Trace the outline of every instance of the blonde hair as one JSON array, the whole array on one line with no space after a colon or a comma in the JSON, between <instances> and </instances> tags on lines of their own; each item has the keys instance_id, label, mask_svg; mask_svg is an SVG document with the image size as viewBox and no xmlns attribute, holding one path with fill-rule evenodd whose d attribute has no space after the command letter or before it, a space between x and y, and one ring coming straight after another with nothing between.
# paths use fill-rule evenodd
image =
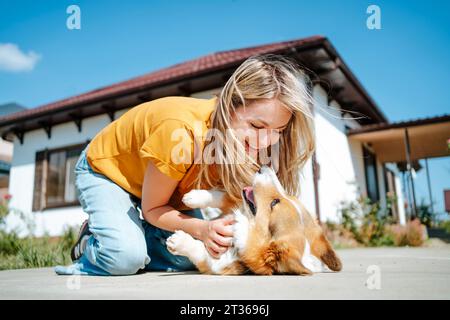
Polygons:
<instances>
[{"instance_id":1,"label":"blonde hair","mask_svg":"<svg viewBox=\"0 0 450 320\"><path fill-rule=\"evenodd\" d=\"M299 196L299 187L301 170L305 163L312 155L315 148L314 127L312 112L312 99L305 75L295 62L283 56L271 54L251 56L237 68L226 83L219 95L216 107L211 116L211 127L225 134L226 130L231 128L231 118L237 107L245 107L249 101L260 99L270 99L275 98L293 113L286 129L282 133L278 142L279 159L277 175L281 183L288 193ZM197 179L197 187L210 188L221 187L235 200L240 199L243 186L251 185L253 176L259 165L250 159L244 163L238 164L238 153L232 149L232 144L238 139L233 135L233 141L221 141L223 152L215 155L216 162L214 163L215 171L211 169L208 161L202 161ZM220 137L207 137L205 147L215 139L220 139Z\"/></svg>"}]
</instances>

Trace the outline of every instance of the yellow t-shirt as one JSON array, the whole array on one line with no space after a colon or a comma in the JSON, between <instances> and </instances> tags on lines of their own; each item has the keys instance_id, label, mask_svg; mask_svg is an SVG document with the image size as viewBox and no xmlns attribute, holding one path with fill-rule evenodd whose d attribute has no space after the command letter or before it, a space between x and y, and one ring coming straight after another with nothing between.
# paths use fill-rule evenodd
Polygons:
<instances>
[{"instance_id":1,"label":"yellow t-shirt","mask_svg":"<svg viewBox=\"0 0 450 320\"><path fill-rule=\"evenodd\" d=\"M198 172L198 166L194 164L194 151L203 150L203 138L210 126L210 116L216 105L218 98L204 99L170 96L144 103L132 108L97 134L90 143L87 152L87 159L93 170L104 175L128 192L142 199L142 186L148 161L151 160L162 173L176 180L180 181L169 203L179 210L186 209L180 201L183 194L190 190Z\"/></svg>"}]
</instances>

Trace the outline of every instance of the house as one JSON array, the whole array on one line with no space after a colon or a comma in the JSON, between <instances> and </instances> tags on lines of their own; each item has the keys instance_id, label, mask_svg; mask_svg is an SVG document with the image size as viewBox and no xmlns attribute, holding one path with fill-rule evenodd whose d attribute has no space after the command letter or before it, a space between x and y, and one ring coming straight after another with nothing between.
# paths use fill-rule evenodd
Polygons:
<instances>
[{"instance_id":1,"label":"house","mask_svg":"<svg viewBox=\"0 0 450 320\"><path fill-rule=\"evenodd\" d=\"M438 213L433 208L433 195L428 162L430 158L446 157L450 156L450 148L448 144L450 133L450 114L445 115L399 122L395 123L386 123L367 125L358 128L350 129L347 134L353 140L355 140L365 145L369 145L382 163L395 163L402 175L403 189L410 217L416 217L420 214L416 199L415 183L412 172L420 170L422 166L418 161L423 159L427 177L428 201L429 209L432 214ZM387 184L391 184L388 174Z\"/></svg>"},{"instance_id":2,"label":"house","mask_svg":"<svg viewBox=\"0 0 450 320\"><path fill-rule=\"evenodd\" d=\"M214 53L122 82L35 108L8 115L0 118L0 135L14 144L14 153L11 165L9 191L12 196L11 206L31 216L37 226L33 233L56 235L61 233L67 225L79 225L86 217L78 203L74 182L73 168L82 149L100 130L135 105L164 96L177 95L210 98L212 94L218 92L238 65L247 58L255 54L274 53L286 55L293 58L307 69L314 85L313 89L317 145L315 156L307 164L303 172L301 197L306 207L322 221L339 220L338 209L341 202L354 200L360 195L365 195L385 206L387 193L398 195L390 213L401 223L406 222L401 179L396 166L390 163L382 163L376 149L356 136L348 135L350 131L356 132L366 126L382 126L389 122L327 38L320 36L313 37ZM8 227L13 229L20 221L12 215L8 221Z\"/></svg>"},{"instance_id":3,"label":"house","mask_svg":"<svg viewBox=\"0 0 450 320\"><path fill-rule=\"evenodd\" d=\"M13 143L7 141L0 138L0 200L8 193L9 185L9 175L13 153ZM0 105L0 118L4 116L9 114L14 113L25 110L24 107L16 103L9 103Z\"/></svg>"}]
</instances>

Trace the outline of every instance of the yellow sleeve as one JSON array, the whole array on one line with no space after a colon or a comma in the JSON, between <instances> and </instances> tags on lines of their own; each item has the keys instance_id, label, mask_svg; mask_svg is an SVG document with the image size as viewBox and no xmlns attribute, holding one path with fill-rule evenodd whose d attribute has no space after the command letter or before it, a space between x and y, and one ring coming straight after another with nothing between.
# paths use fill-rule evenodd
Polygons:
<instances>
[{"instance_id":1,"label":"yellow sleeve","mask_svg":"<svg viewBox=\"0 0 450 320\"><path fill-rule=\"evenodd\" d=\"M182 179L193 162L194 140L192 131L188 125L182 121L173 119L168 119L160 122L152 126L150 134L146 141L144 142L139 151L141 158L146 159L150 159L162 173L178 181Z\"/></svg>"}]
</instances>

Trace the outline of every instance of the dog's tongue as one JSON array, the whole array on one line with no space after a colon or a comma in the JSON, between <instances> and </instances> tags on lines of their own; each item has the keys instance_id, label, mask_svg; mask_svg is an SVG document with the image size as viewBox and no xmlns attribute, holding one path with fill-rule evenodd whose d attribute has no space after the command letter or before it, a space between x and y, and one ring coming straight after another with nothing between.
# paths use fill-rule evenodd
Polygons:
<instances>
[{"instance_id":1,"label":"dog's tongue","mask_svg":"<svg viewBox=\"0 0 450 320\"><path fill-rule=\"evenodd\" d=\"M253 203L254 206L255 204L253 190L253 188L249 186L245 187L244 187L243 191L245 192L245 195L248 200Z\"/></svg>"}]
</instances>

